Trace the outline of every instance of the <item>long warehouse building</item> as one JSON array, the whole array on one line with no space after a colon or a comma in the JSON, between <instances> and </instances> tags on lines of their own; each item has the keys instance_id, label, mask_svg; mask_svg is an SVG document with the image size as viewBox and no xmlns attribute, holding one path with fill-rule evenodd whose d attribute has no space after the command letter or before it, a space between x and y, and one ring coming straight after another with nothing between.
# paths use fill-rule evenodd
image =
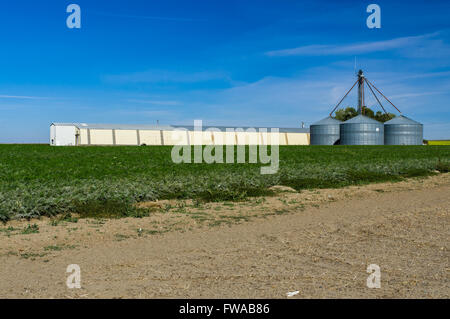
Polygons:
<instances>
[{"instance_id":1,"label":"long warehouse building","mask_svg":"<svg viewBox=\"0 0 450 319\"><path fill-rule=\"evenodd\" d=\"M52 123L50 127L50 145L55 146L96 146L157 145L268 145L272 144L287 145L310 145L310 139L309 129L305 128L280 128L278 133L271 132L271 128L236 128L203 126L201 131L195 130L193 126L134 125L94 124L76 123Z\"/></svg>"}]
</instances>

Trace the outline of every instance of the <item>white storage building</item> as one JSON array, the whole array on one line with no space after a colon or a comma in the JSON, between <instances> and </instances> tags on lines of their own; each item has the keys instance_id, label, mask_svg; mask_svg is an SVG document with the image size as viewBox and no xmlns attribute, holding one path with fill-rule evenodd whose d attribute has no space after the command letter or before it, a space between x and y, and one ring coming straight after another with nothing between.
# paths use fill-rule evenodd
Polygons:
<instances>
[{"instance_id":1,"label":"white storage building","mask_svg":"<svg viewBox=\"0 0 450 319\"><path fill-rule=\"evenodd\" d=\"M101 145L107 146L122 145L221 145L267 145L278 142L279 145L310 145L309 129L303 128L280 128L278 133L271 133L271 128L255 128L257 129L245 128L209 127L202 127L202 131L195 131L193 126L173 126L151 125L105 124L65 123L52 123L50 127L50 145L57 146L78 146Z\"/></svg>"}]
</instances>

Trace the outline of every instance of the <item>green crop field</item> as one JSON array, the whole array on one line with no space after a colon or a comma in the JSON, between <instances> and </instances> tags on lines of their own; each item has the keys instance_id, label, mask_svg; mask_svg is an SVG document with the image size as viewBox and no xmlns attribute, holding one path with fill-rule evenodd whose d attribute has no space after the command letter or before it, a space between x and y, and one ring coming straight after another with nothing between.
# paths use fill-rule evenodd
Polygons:
<instances>
[{"instance_id":1,"label":"green crop field","mask_svg":"<svg viewBox=\"0 0 450 319\"><path fill-rule=\"evenodd\" d=\"M135 202L174 198L191 198L207 201L244 199L248 196L270 195L269 187L275 185L286 185L296 189L334 187L384 181L396 181L409 177L429 175L436 171L448 172L450 160L450 146L375 146L369 147L347 146L290 146L280 147L280 167L278 173L273 175L260 175L260 164L174 164L171 160L171 147L52 147L44 145L0 145L0 220L5 221L12 219L75 213L86 216L100 215L113 216L138 216L142 213L135 208Z\"/></svg>"}]
</instances>

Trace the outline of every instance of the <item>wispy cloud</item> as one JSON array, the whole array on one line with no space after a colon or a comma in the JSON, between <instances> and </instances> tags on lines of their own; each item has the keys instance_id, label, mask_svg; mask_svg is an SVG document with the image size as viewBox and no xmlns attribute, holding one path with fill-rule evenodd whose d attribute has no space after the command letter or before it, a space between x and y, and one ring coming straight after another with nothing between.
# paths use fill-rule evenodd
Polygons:
<instances>
[{"instance_id":1,"label":"wispy cloud","mask_svg":"<svg viewBox=\"0 0 450 319\"><path fill-rule=\"evenodd\" d=\"M171 101L153 100L143 100L133 99L129 99L128 102L132 103L147 104L156 105L171 106L175 106L182 105L182 103L178 101Z\"/></svg>"},{"instance_id":2,"label":"wispy cloud","mask_svg":"<svg viewBox=\"0 0 450 319\"><path fill-rule=\"evenodd\" d=\"M200 116L211 125L236 125L294 127L299 127L301 121L316 120L329 111L336 102L333 89L342 85L342 81L331 81L327 79L312 79L307 76L295 78L265 77L261 80L243 85L212 92L207 91L197 92L194 96L190 96L191 101L189 103L195 111L196 116ZM346 87L342 87L339 92L344 91ZM191 118L195 114L186 114Z\"/></svg>"},{"instance_id":3,"label":"wispy cloud","mask_svg":"<svg viewBox=\"0 0 450 319\"><path fill-rule=\"evenodd\" d=\"M433 72L418 74L413 74L404 76L402 79L416 79L429 78L442 77L446 77L450 76L450 71L445 71L441 72Z\"/></svg>"},{"instance_id":4,"label":"wispy cloud","mask_svg":"<svg viewBox=\"0 0 450 319\"><path fill-rule=\"evenodd\" d=\"M36 100L49 99L49 97L44 97L30 96L26 96L8 95L0 95L0 99L19 99L32 100Z\"/></svg>"},{"instance_id":5,"label":"wispy cloud","mask_svg":"<svg viewBox=\"0 0 450 319\"><path fill-rule=\"evenodd\" d=\"M354 82L353 73L344 67L325 66L318 69L308 70L289 78L268 76L254 82L243 85L212 92L205 91L185 95L186 103L192 107L189 113L181 111L187 117L199 116L211 125L240 125L292 127L298 127L302 121L309 124L327 115L351 86ZM416 81L398 80L412 74L397 72L393 73L385 72L371 74L370 78L385 95L401 110L418 121L423 121L427 116L438 117L448 112L445 105L448 81L444 81L438 77L434 79L430 74L430 80L425 83L417 83ZM357 102L356 89L343 102L342 107L355 106ZM375 99L368 92L366 102L377 111L381 109ZM386 100L381 99L384 106L389 112L397 112ZM379 61L375 61L381 70L388 69ZM428 115L421 112L427 110ZM429 112L431 104L433 111Z\"/></svg>"},{"instance_id":6,"label":"wispy cloud","mask_svg":"<svg viewBox=\"0 0 450 319\"><path fill-rule=\"evenodd\" d=\"M386 51L394 49L401 49L419 44L428 39L431 39L439 35L439 31L434 33L426 34L417 36L401 37L383 41L368 42L339 45L311 45L303 46L287 49L278 50L266 52L266 55L271 56L318 56L335 55L358 54L375 52Z\"/></svg>"},{"instance_id":7,"label":"wispy cloud","mask_svg":"<svg viewBox=\"0 0 450 319\"><path fill-rule=\"evenodd\" d=\"M215 72L207 71L191 73L159 70L149 70L147 71L116 75L108 75L103 77L104 80L108 82L119 83L193 83L210 81L215 80L222 80L231 81L230 76L224 72Z\"/></svg>"},{"instance_id":8,"label":"wispy cloud","mask_svg":"<svg viewBox=\"0 0 450 319\"><path fill-rule=\"evenodd\" d=\"M449 93L444 91L440 91L438 92L426 92L412 93L408 93L393 95L391 95L391 98L395 98L399 99L404 98L408 98L424 96L436 95L447 94Z\"/></svg>"}]
</instances>

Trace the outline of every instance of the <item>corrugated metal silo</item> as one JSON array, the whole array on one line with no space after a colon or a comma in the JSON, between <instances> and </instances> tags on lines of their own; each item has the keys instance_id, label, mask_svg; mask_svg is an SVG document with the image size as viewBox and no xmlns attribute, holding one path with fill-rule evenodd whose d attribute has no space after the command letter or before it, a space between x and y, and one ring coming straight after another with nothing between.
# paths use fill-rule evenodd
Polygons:
<instances>
[{"instance_id":1,"label":"corrugated metal silo","mask_svg":"<svg viewBox=\"0 0 450 319\"><path fill-rule=\"evenodd\" d=\"M342 123L340 129L340 145L384 145L384 124L377 121L368 117L361 115L355 117Z\"/></svg>"},{"instance_id":2,"label":"corrugated metal silo","mask_svg":"<svg viewBox=\"0 0 450 319\"><path fill-rule=\"evenodd\" d=\"M315 123L310 126L311 145L334 145L340 138L340 125L342 122L331 117L327 117Z\"/></svg>"},{"instance_id":3,"label":"corrugated metal silo","mask_svg":"<svg viewBox=\"0 0 450 319\"><path fill-rule=\"evenodd\" d=\"M423 125L402 115L384 123L385 131L385 145L422 145L423 141Z\"/></svg>"}]
</instances>

